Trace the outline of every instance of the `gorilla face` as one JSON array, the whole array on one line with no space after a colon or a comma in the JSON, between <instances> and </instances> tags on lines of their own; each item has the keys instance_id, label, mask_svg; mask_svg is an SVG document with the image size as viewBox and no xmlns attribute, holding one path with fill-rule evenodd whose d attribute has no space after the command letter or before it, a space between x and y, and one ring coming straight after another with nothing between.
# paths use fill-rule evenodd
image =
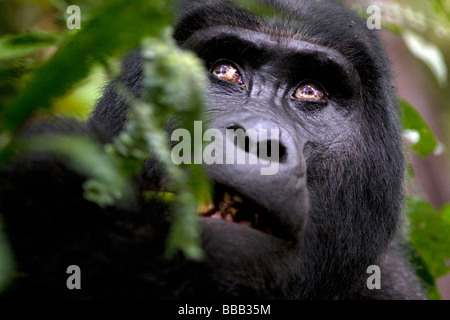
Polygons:
<instances>
[{"instance_id":1,"label":"gorilla face","mask_svg":"<svg viewBox=\"0 0 450 320\"><path fill-rule=\"evenodd\" d=\"M343 9L328 2L300 1L295 4L281 1L273 6L277 17L266 18L257 17L226 3L218 6L217 2L186 5L174 37L183 48L194 51L204 62L210 73L209 108L210 128L218 129L225 136L226 130L278 130L279 141L265 140L278 154L278 172L272 175L261 175L261 164L214 164L207 166L207 171L215 185L214 205L202 218L204 246L214 273L213 279L224 291L236 296L248 295L274 298L325 297L343 297L342 292L350 292L363 285L367 266L378 263L380 254L390 241L395 230L400 209L403 162L395 105L389 83L390 77L383 53L362 22ZM232 153L249 153L248 146L235 144Z\"/></svg>"}]
</instances>

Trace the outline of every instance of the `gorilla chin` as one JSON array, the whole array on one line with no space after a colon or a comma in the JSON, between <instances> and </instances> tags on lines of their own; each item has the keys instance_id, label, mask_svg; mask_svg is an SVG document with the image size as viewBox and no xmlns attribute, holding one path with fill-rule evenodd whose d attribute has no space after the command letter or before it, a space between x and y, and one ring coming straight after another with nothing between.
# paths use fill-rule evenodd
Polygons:
<instances>
[{"instance_id":1,"label":"gorilla chin","mask_svg":"<svg viewBox=\"0 0 450 320\"><path fill-rule=\"evenodd\" d=\"M268 7L263 16L255 14L240 1L205 0L183 2L178 9L174 37L179 47L193 52L202 60L209 75L207 109L208 127L218 130L226 140L226 130L278 130L278 139L256 136L254 149L246 142L231 142L230 154L243 154L245 159L256 153L258 164L208 164L205 168L214 186L213 202L199 207L205 261L198 263L179 257L172 261L164 259L165 241L170 224L170 208L165 204L144 201L132 212L114 208L100 208L83 198L81 185L85 179L50 156L31 155L0 171L0 206L18 265L18 271L28 276L17 280L7 293L6 297L129 298L171 299L176 298L346 299L425 299L425 293L405 252L405 241L401 232L403 189L405 165L398 112L388 59L375 34L353 13L332 1L298 0L259 0L255 2ZM79 123L63 130L89 134L109 141L123 130L130 107L115 89L115 82L122 82L137 97L142 97L143 85L142 55L138 49L125 56L121 76L106 88L88 123ZM142 190L159 190L164 176L156 161L148 159L145 172L139 179ZM76 292L65 289L65 269L75 260L83 272L83 289ZM263 175L263 141L277 156L277 173L270 175ZM381 271L381 289L369 289L367 267L378 265ZM63 124L39 127L33 132L60 132Z\"/></svg>"}]
</instances>

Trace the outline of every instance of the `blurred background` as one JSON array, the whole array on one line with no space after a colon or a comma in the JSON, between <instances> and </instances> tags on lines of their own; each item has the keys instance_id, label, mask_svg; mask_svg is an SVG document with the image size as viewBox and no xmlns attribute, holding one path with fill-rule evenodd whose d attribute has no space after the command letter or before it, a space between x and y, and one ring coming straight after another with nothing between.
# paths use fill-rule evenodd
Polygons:
<instances>
[{"instance_id":1,"label":"blurred background","mask_svg":"<svg viewBox=\"0 0 450 320\"><path fill-rule=\"evenodd\" d=\"M424 157L412 152L408 153L413 169L414 175L407 185L409 194L419 197L427 201L438 210L444 207L450 200L450 88L448 80L448 67L450 63L450 1L409 1L403 0L385 1L362 0L364 1L346 1L347 5L363 16L371 16L371 12L367 13L367 8L371 5L378 5L381 9L381 26L385 29L380 32L381 39L385 45L392 64L396 87L399 97L408 101L420 114L427 123L441 146L434 152ZM450 275L446 275L436 281L443 299L450 299ZM450 265L450 259L445 262Z\"/></svg>"},{"instance_id":2,"label":"blurred background","mask_svg":"<svg viewBox=\"0 0 450 320\"><path fill-rule=\"evenodd\" d=\"M385 45L392 63L395 80L395 86L399 96L415 108L428 125L437 142L432 151L421 155L408 149L408 154L411 164L409 178L405 185L409 195L430 205L426 214L420 216L421 224L412 224L413 233L412 240L414 247L418 252L420 263L426 270L424 277L431 278L435 282L442 299L450 299L450 190L450 88L448 78L448 66L450 66L450 0L413 1L409 0L382 1L370 0L342 0L345 4L364 18L376 19L373 15L376 11L366 11L370 6L375 5L379 8L381 28L379 35ZM75 4L82 8L82 22L90 19L91 10L103 2L99 0L82 1L44 0L0 0L0 105L8 105L25 84L28 77L54 54L65 37L77 32L76 30L68 30L66 24L68 6ZM89 114L104 85L108 80L107 73L102 66L94 66L86 78L79 82L69 91L52 102L50 113L62 113L84 120ZM22 38L31 50L27 51L23 47L16 50L6 44L10 37L29 33L40 34L41 30L46 32L28 42ZM406 145L414 145L420 137L405 134ZM405 210L409 213L417 211L417 207L408 206ZM427 224L431 219L437 223Z\"/></svg>"}]
</instances>

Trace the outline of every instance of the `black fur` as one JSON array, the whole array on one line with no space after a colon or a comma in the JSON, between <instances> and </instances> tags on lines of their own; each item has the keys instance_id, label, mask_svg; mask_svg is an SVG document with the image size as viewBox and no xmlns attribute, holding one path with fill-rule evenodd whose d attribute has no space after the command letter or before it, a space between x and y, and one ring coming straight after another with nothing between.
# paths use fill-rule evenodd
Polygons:
<instances>
[{"instance_id":1,"label":"black fur","mask_svg":"<svg viewBox=\"0 0 450 320\"><path fill-rule=\"evenodd\" d=\"M186 2L180 9L174 36L180 47L195 51L210 69L218 59L227 59L239 65L247 89L211 77L208 113L211 127L223 129L231 124L273 126L283 131L281 143L287 151L278 176L260 177L250 169L243 172L236 166L212 166L207 169L212 181L245 194L267 210L267 220L274 223L274 236L228 222L208 218L202 219L203 245L208 258L202 263L186 262L181 256L169 262L163 258L164 242L170 219L165 204L143 202L131 213L112 208L102 209L83 199L81 185L84 179L47 154L34 154L23 157L1 171L0 205L18 265L19 276L5 297L89 297L207 298L238 297L296 299L423 299L425 295L403 253L401 225L404 161L395 96L392 90L390 68L385 54L374 34L352 13L329 1L259 1L269 6L268 17L259 17L228 1L211 1ZM109 85L87 125L51 123L31 125L27 135L44 131L89 133L106 142L122 130L129 107ZM304 79L313 79L323 84L328 94L326 105L289 100L291 92ZM120 78L137 97L142 90L142 71L139 51L133 51L124 61L124 71ZM163 177L155 161L148 161L145 176L137 178L143 188L157 188ZM65 286L67 265L78 264L82 271L82 290L69 291ZM368 265L379 265L381 269L381 290L369 290L366 286ZM323 52L318 57L311 50Z\"/></svg>"}]
</instances>

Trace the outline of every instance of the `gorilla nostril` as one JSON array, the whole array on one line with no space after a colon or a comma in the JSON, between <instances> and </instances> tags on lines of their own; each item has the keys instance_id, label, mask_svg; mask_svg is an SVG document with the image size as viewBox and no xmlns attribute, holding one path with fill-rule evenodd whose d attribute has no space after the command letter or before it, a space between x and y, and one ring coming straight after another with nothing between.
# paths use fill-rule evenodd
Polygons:
<instances>
[{"instance_id":1,"label":"gorilla nostril","mask_svg":"<svg viewBox=\"0 0 450 320\"><path fill-rule=\"evenodd\" d=\"M244 150L248 153L250 152L250 137L246 134L246 130L242 127L239 125L231 125L233 126L229 126L225 129L230 130L231 130L234 135L233 138L234 145Z\"/></svg>"},{"instance_id":2,"label":"gorilla nostril","mask_svg":"<svg viewBox=\"0 0 450 320\"><path fill-rule=\"evenodd\" d=\"M225 129L230 130L234 133L233 140L235 146L240 148L246 152L250 154L251 147L251 143L254 143L256 147L255 151L258 157L263 159L270 160L275 160L272 158L276 157L278 160L278 162L284 162L286 158L287 154L287 148L282 144L280 140L276 139L270 139L260 140L258 131L253 137L255 139L252 139L252 135L241 126L237 124L229 126ZM275 153L276 147L278 150L278 154ZM267 134L270 134L270 130L268 130Z\"/></svg>"},{"instance_id":3,"label":"gorilla nostril","mask_svg":"<svg viewBox=\"0 0 450 320\"><path fill-rule=\"evenodd\" d=\"M260 141L257 146L257 153L259 158L262 158L268 160L272 160L277 159L280 163L285 161L287 153L287 151L284 145L278 140L266 140L264 141ZM276 149L278 149L278 153L276 154L274 153Z\"/></svg>"},{"instance_id":4,"label":"gorilla nostril","mask_svg":"<svg viewBox=\"0 0 450 320\"><path fill-rule=\"evenodd\" d=\"M279 162L281 163L285 161L287 156L287 148L279 141L278 140L279 154Z\"/></svg>"},{"instance_id":5,"label":"gorilla nostril","mask_svg":"<svg viewBox=\"0 0 450 320\"><path fill-rule=\"evenodd\" d=\"M269 159L273 159L271 158L276 157L280 163L285 161L287 153L285 146L278 140L268 140L264 141L260 141L258 144L257 149L258 149L257 153L259 158L263 158L267 157ZM278 154L273 154L273 151L274 153L277 147L278 149Z\"/></svg>"}]
</instances>

